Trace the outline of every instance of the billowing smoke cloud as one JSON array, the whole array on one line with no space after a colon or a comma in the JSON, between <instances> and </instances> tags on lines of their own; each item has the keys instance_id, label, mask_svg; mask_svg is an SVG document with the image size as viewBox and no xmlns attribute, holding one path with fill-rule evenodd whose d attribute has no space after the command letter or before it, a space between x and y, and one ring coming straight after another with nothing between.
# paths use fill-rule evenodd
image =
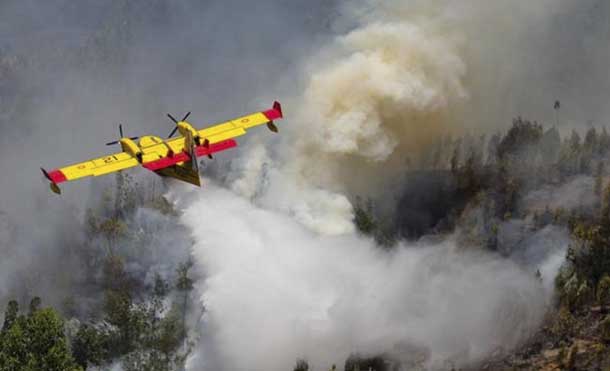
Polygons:
<instances>
[{"instance_id":1,"label":"billowing smoke cloud","mask_svg":"<svg viewBox=\"0 0 610 371\"><path fill-rule=\"evenodd\" d=\"M511 348L527 337L540 321L553 291L552 283L569 241L564 231L552 232L558 243L538 254L531 245L517 255L522 269L512 259L500 259L487 253L457 250L451 236L435 243L401 244L393 253L376 250L373 242L355 235L349 198L357 194L382 194L403 170L418 161L419 151L445 132L462 132L470 128L495 129L515 113L515 105L538 114L546 111L529 103L554 100L551 72L541 78L545 86L528 98L510 89L532 87L525 80L536 67L510 58L540 56L554 46L538 49L530 37L545 35L552 27L548 17L559 17L570 6L553 2L555 11L544 13L546 4L468 2L373 2L351 31L337 38L307 64L302 93L296 91L286 108L287 118L284 133L275 147L256 138L233 163L228 183L234 192L252 201L253 205L213 185L188 205L182 221L191 228L196 241L193 254L206 278L198 287L205 308L200 349L188 363L191 370L287 370L297 358L308 358L317 369L341 362L353 351L368 355L387 353L405 361L422 354L429 369L446 367L446 362L461 364L477 361L498 348ZM505 13L515 9L519 21L506 22ZM537 268L542 274L542 284L533 277ZM500 85L513 79L524 85ZM508 93L511 101L502 102Z\"/></svg>"},{"instance_id":2,"label":"billowing smoke cloud","mask_svg":"<svg viewBox=\"0 0 610 371\"><path fill-rule=\"evenodd\" d=\"M459 134L472 129L482 133L509 126L513 117L521 114L546 123L554 122L552 103L571 94L575 90L605 89L607 78L598 68L587 69L581 56L560 59L551 56L566 48L576 48L573 36L586 34L602 50L606 50L601 41L607 33L599 21L588 17L593 9L606 6L595 1L579 6L569 2L487 2L470 0L458 3L443 1L415 1L365 2L346 8L360 15L351 31L339 36L305 63L303 91L294 92L287 108L289 120L277 151L253 148L270 144L258 141L252 146L253 156L269 155L265 177L253 176L262 169L259 162L249 161L248 181L255 182L246 188L260 189L266 181L272 202L262 202L295 215L304 224L323 233L342 233L350 230L350 224L338 221L349 216L347 201L342 195L371 195L380 197L399 183L406 169L420 166L424 149L439 139L441 133ZM579 114L573 103L564 102L566 108L559 113L561 127L574 126ZM591 100L578 101L578 107L586 107L587 116L599 121L607 117L603 105L591 106ZM568 31L559 29L556 22L575 18L589 21L590 33L585 33L580 22ZM600 85L593 87L571 73L571 69L578 69L600 80ZM580 123L589 120L581 115ZM504 16L512 11L510 20ZM244 189L246 178L239 187Z\"/></svg>"},{"instance_id":3,"label":"billowing smoke cloud","mask_svg":"<svg viewBox=\"0 0 610 371\"><path fill-rule=\"evenodd\" d=\"M312 135L303 137L303 141L308 141L320 151L331 154L359 156L377 162L387 160L399 145L409 144L413 147L426 144L426 138L437 136L441 123L442 113L448 109L451 103L466 96L462 81L466 71L464 63L458 55L453 40L407 22L372 23L350 33L338 41L348 54L314 74L305 92L305 100L300 119L308 124Z\"/></svg>"},{"instance_id":4,"label":"billowing smoke cloud","mask_svg":"<svg viewBox=\"0 0 610 371\"><path fill-rule=\"evenodd\" d=\"M351 234L333 237L314 234L286 215L261 209L221 188L210 186L186 210L182 221L192 229L196 243L192 254L206 278L197 288L206 307L201 345L203 349L190 363L191 370L288 370L298 357L308 359L316 369L342 363L352 351L371 356L385 352L404 361L424 356L429 367L442 367L447 359L459 364L478 359L500 348L510 348L537 328L553 287L545 290L532 271L524 271L515 264L477 250L459 251L451 238L437 243L402 244L393 251L379 250L372 241ZM558 267L551 262L544 269L543 281L551 282ZM566 247L561 245L551 249L553 254Z\"/></svg>"},{"instance_id":5,"label":"billowing smoke cloud","mask_svg":"<svg viewBox=\"0 0 610 371\"><path fill-rule=\"evenodd\" d=\"M273 157L260 141L253 146L246 160L238 160L244 176L232 185L234 189L249 197L267 181L266 191L259 195L263 203L295 215L298 221L321 233L342 233L352 231L351 207L343 193L370 193L374 188L383 186L407 164L409 155L416 161L419 152L442 134L463 130L452 126L451 113L468 97L463 83L466 73L465 63L459 53L459 40L448 31L403 19L391 20L380 18L360 27L337 39L319 55L308 69L311 76L305 83L304 91L289 108L294 106L294 113L287 125L288 135L281 139L279 160L274 164Z\"/></svg>"}]
</instances>

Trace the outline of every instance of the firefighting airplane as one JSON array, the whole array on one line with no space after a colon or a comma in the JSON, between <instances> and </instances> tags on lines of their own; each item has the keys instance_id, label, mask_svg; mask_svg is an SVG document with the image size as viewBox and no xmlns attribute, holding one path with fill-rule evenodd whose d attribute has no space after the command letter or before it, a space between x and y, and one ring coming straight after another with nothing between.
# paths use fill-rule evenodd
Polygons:
<instances>
[{"instance_id":1,"label":"firefighting airplane","mask_svg":"<svg viewBox=\"0 0 610 371\"><path fill-rule=\"evenodd\" d=\"M211 159L213 153L223 151L237 146L237 142L233 138L244 135L249 128L264 124L272 131L278 133L278 128L273 122L284 117L280 103L276 101L271 109L254 113L199 130L195 129L187 120L190 111L179 121L168 113L168 117L176 124L166 141L157 136L129 137L124 137L121 124L119 125L120 139L106 144L111 145L120 144L123 151L50 171L41 168L44 175L50 182L50 189L57 194L61 193L58 184L66 181L70 181L89 176L99 176L119 171L141 165L163 177L172 177L199 186L201 185L197 161L197 156L207 156ZM177 131L183 136L171 139ZM134 142L139 138L139 143Z\"/></svg>"}]
</instances>

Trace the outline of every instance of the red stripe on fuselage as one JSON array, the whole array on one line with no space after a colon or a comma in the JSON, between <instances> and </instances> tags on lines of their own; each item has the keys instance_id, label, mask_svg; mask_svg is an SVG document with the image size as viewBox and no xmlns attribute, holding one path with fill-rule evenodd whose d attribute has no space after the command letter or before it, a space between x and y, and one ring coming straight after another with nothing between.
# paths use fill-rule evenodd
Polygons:
<instances>
[{"instance_id":1,"label":"red stripe on fuselage","mask_svg":"<svg viewBox=\"0 0 610 371\"><path fill-rule=\"evenodd\" d=\"M52 182L57 184L58 183L65 182L67 179L65 175L59 170L54 170L48 173L48 174L51 179Z\"/></svg>"},{"instance_id":2,"label":"red stripe on fuselage","mask_svg":"<svg viewBox=\"0 0 610 371\"><path fill-rule=\"evenodd\" d=\"M177 153L172 156L168 156L160 159L143 164L143 167L152 171L156 171L176 164L182 162L189 161L191 156L185 151ZM196 154L198 157L207 155L229 149L237 146L237 142L231 138L217 143L211 144L207 147L203 146L196 146Z\"/></svg>"}]
</instances>

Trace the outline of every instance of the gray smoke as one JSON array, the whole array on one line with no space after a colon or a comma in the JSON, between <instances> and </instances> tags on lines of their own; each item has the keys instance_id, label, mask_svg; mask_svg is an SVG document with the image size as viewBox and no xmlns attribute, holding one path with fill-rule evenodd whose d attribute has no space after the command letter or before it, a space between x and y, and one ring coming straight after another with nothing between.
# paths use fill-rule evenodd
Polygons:
<instances>
[{"instance_id":1,"label":"gray smoke","mask_svg":"<svg viewBox=\"0 0 610 371\"><path fill-rule=\"evenodd\" d=\"M258 208L222 188L211 186L187 207L182 221L192 229L196 241L193 252L195 260L206 276L197 286L206 309L201 330L200 351L189 361L189 370L288 370L297 358L306 358L315 369L323 369L333 363L340 364L354 351L367 356L386 353L405 361L417 359L421 355L408 349L419 349L430 368L443 368L447 361L462 365L477 360L499 349L509 349L535 331L551 296L553 284L543 285L534 277L534 272L521 269L514 263L477 249L459 250L451 236L437 243L400 244L394 251L379 250L372 241L352 234L331 237L314 234L286 215ZM548 258L565 251L567 242L565 238L536 261L544 274L542 282L552 282L562 260ZM525 246L525 251L536 249Z\"/></svg>"}]
</instances>

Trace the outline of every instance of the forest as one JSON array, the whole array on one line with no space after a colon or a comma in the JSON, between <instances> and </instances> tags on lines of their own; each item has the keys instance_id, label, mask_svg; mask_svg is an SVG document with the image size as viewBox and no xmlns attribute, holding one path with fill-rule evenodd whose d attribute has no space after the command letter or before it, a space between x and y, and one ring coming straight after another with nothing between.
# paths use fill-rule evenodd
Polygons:
<instances>
[{"instance_id":1,"label":"forest","mask_svg":"<svg viewBox=\"0 0 610 371\"><path fill-rule=\"evenodd\" d=\"M548 309L542 328L516 350L504 349L482 363L489 367L500 369L556 367L562 369L602 369L609 364L610 324L610 228L610 183L606 166L610 148L610 137L605 129L590 128L582 137L575 130L562 139L555 126L545 130L541 124L518 117L506 133L483 136L447 137L422 159L422 167L404 170L420 183L427 176L425 191L442 193L442 197L421 201L422 187L406 186L399 204L410 212L430 209L428 217L415 219L398 207L392 218L378 216L374 199L355 199L354 222L360 232L376 240L380 249L394 249L397 241L458 231L460 248L488 249L509 259L515 259L522 246L502 236L518 223L522 240L551 227L569 230L570 242L565 261L553 285L557 298ZM192 320L186 317L193 285L191 260L177 261L172 272L155 273L152 259L145 268L150 242L160 230L137 224L135 215L145 210L161 218L164 223L177 217L178 213L160 190L144 198L132 176L120 173L98 203L89 209L82 227L86 242L77 248L80 264L86 265L90 274L74 284L88 287L89 297L65 297L60 307L47 306L39 297L26 293L7 302L0 339L0 367L7 370L22 369L70 370L103 368L120 361L124 370L181 370L195 340L188 330ZM356 354L345 361L344 370L365 369L371 364L377 370L389 370L398 366L380 356L362 358ZM534 203L527 196L541 189L560 198L559 202ZM299 360L294 370L308 370L307 360ZM562 202L569 194L576 193L577 203ZM442 213L437 213L429 202L441 204ZM542 278L534 266L527 273Z\"/></svg>"},{"instance_id":2,"label":"forest","mask_svg":"<svg viewBox=\"0 0 610 371\"><path fill-rule=\"evenodd\" d=\"M435 214L433 204L421 203L421 195L403 194L401 205L431 210L429 217L418 221L424 225L425 233L440 233L457 230L461 247L466 249L477 247L491 250L509 259L516 259L528 238L551 228L562 228L569 232L570 243L563 263L556 278L552 283L556 298L548 309L542 327L523 345L514 352L500 352L473 369L573 369L586 370L605 369L609 365L610 319L609 310L610 258L609 232L610 190L607 165L610 141L606 128L589 128L582 136L575 130L562 138L556 127L545 128L540 124L517 117L507 132L489 137L472 135L455 140L448 138L428 154L429 171L444 173L428 176L445 178L440 182L443 196L435 199L433 203L443 203L444 214ZM403 210L399 210L393 219L385 222L376 219L373 203L360 201L355 211L355 222L361 232L374 237L380 245L389 248L400 238L420 238L416 233L421 227L417 224L401 224ZM508 232L516 223L521 230L516 238L506 238ZM534 266L528 272L542 280L540 271Z\"/></svg>"}]
</instances>

